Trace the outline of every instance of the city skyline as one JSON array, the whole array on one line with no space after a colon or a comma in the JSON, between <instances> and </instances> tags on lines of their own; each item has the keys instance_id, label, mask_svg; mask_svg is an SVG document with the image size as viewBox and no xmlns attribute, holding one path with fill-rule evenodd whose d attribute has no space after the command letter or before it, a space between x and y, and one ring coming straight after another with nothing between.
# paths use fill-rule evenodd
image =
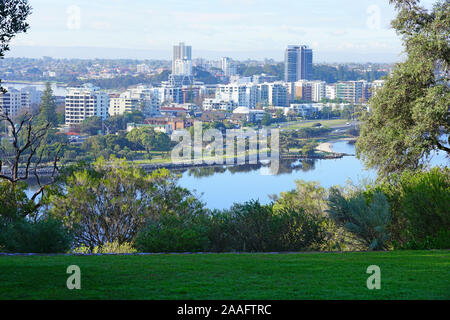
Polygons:
<instances>
[{"instance_id":1,"label":"city skyline","mask_svg":"<svg viewBox=\"0 0 450 320\"><path fill-rule=\"evenodd\" d=\"M81 1L73 2L48 0L30 1L34 11L29 20L31 28L26 34L20 34L13 42L7 57L40 57L46 55L58 58L102 58L171 59L171 48L175 43L186 42L196 48L194 58L219 59L225 55L237 60L273 58L278 61L283 61L285 46L301 43L314 49L316 62L392 62L401 60L401 41L389 25L395 13L387 1L374 2L366 0L360 2L344 1L338 7L331 0L294 2L282 0L276 6L256 0L237 1L233 0L193 1L187 3L177 0L160 3L116 0L112 2L101 0L95 2ZM427 0L422 3L427 7L432 1Z\"/></svg>"}]
</instances>

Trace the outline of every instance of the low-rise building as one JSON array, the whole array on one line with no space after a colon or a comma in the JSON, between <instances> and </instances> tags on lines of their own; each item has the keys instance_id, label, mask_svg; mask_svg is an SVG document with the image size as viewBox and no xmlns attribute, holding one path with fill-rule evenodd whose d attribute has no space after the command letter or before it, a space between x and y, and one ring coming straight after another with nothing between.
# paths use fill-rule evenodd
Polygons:
<instances>
[{"instance_id":1,"label":"low-rise building","mask_svg":"<svg viewBox=\"0 0 450 320\"><path fill-rule=\"evenodd\" d=\"M227 101L218 99L205 99L203 102L203 109L207 111L217 110L221 110L231 112L238 107L238 105L235 101L231 100Z\"/></svg>"}]
</instances>

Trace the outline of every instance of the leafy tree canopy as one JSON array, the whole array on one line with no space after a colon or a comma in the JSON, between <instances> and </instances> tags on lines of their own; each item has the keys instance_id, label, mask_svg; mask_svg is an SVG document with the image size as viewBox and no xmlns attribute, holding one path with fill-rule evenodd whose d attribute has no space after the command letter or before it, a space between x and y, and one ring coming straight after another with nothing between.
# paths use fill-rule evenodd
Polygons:
<instances>
[{"instance_id":1,"label":"leafy tree canopy","mask_svg":"<svg viewBox=\"0 0 450 320\"><path fill-rule=\"evenodd\" d=\"M378 169L381 178L395 172L400 172L406 169L416 169L420 168L433 150L442 150L450 154L450 148L448 148L450 92L449 88L450 40L450 3L446 1L436 3L431 11L422 8L417 0L390 0L399 12L397 18L392 22L392 26L402 38L408 56L406 61L397 65L393 73L387 80L385 84L370 101L370 113L365 116L365 122L361 130L361 135L357 144L357 155L370 167Z\"/></svg>"}]
</instances>

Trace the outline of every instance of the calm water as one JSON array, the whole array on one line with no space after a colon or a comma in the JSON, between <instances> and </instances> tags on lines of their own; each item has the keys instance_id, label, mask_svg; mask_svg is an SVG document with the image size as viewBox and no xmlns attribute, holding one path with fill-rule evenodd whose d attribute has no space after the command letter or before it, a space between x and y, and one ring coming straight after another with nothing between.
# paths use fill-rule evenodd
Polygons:
<instances>
[{"instance_id":1,"label":"calm water","mask_svg":"<svg viewBox=\"0 0 450 320\"><path fill-rule=\"evenodd\" d=\"M218 170L206 169L191 169L183 172L180 185L198 193L210 209L220 209L229 208L234 202L243 202L253 199L265 204L271 201L268 196L296 188L294 180L317 181L326 188L335 185L344 185L350 179L355 182L376 178L376 172L372 170L365 170L360 161L354 157L345 157L341 159L313 160L305 162L283 162L280 167L280 173L276 175L267 175L268 167L252 166L236 167ZM337 152L342 152L354 155L354 146L344 142L333 143L333 149Z\"/></svg>"},{"instance_id":2,"label":"calm water","mask_svg":"<svg viewBox=\"0 0 450 320\"><path fill-rule=\"evenodd\" d=\"M338 159L319 160L288 162L280 163L280 172L276 175L267 175L269 168L261 165L250 165L231 167L198 168L181 171L180 185L196 192L209 209L223 209L228 208L235 203L241 203L253 199L265 204L270 202L270 195L278 194L295 188L295 180L318 181L323 187L330 187L336 185L345 185L349 180L354 183L374 181L377 173L373 170L365 170L361 162L355 156L351 156ZM333 144L333 151L351 154L355 154L355 147L347 142L338 142ZM431 165L448 166L448 161L444 153L438 153L431 159Z\"/></svg>"},{"instance_id":3,"label":"calm water","mask_svg":"<svg viewBox=\"0 0 450 320\"><path fill-rule=\"evenodd\" d=\"M36 84L32 83L28 84L22 83L10 83L7 81L2 81L2 86L7 87L11 87L19 90L25 87L35 87L37 91L38 90L42 91L46 88L44 84ZM56 86L56 84L52 83L52 87L53 93L56 96L65 96L67 91L65 87Z\"/></svg>"}]
</instances>

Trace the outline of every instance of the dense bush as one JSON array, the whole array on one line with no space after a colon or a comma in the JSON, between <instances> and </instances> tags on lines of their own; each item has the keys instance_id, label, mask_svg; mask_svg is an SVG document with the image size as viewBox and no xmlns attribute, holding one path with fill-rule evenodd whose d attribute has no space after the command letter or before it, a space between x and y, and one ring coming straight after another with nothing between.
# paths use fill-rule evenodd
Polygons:
<instances>
[{"instance_id":1,"label":"dense bush","mask_svg":"<svg viewBox=\"0 0 450 320\"><path fill-rule=\"evenodd\" d=\"M286 209L275 211L273 204L267 205L262 205L258 202L246 202L248 203L234 205L231 209L220 214L214 215L212 219L212 228L210 235L212 249L217 251L226 250L256 252L285 251L291 251L310 250L316 248L324 241L325 231L323 227L323 222L324 218L308 214L301 209L296 210L292 209Z\"/></svg>"},{"instance_id":2,"label":"dense bush","mask_svg":"<svg viewBox=\"0 0 450 320\"><path fill-rule=\"evenodd\" d=\"M386 197L382 192L376 191L370 196L362 191L358 191L345 197L338 188L331 188L329 198L329 207L328 211L331 217L337 224L342 226L347 230L353 234L365 244L370 250L381 250L386 248L390 236L388 228L391 221L391 216L389 208L389 204Z\"/></svg>"},{"instance_id":3,"label":"dense bush","mask_svg":"<svg viewBox=\"0 0 450 320\"><path fill-rule=\"evenodd\" d=\"M138 234L136 244L138 250L146 252L197 252L201 251L220 252L260 252L283 251L296 251L317 249L324 241L325 235L322 218L307 214L302 210L282 210L275 213L273 205L262 205L257 202L249 202L244 204L236 204L230 210L220 211L215 211L209 214L197 215L179 215L167 214L158 219L151 219L143 231Z\"/></svg>"},{"instance_id":4,"label":"dense bush","mask_svg":"<svg viewBox=\"0 0 450 320\"><path fill-rule=\"evenodd\" d=\"M144 230L139 233L136 240L136 247L139 251L146 252L194 252L207 251L209 247L209 240L207 234L207 229L204 223L202 223L202 219L193 219L172 214L167 214L158 219L152 219L148 223Z\"/></svg>"},{"instance_id":5,"label":"dense bush","mask_svg":"<svg viewBox=\"0 0 450 320\"><path fill-rule=\"evenodd\" d=\"M391 209L393 217L393 221L390 227L393 236L392 239L395 248L418 248L429 249L450 248L449 240L445 241L444 235L449 234L450 226L450 170L447 168L440 168L436 167L428 171L420 172L406 172L400 175L395 175L391 177L389 182L384 183L377 188L386 194L391 205Z\"/></svg>"},{"instance_id":6,"label":"dense bush","mask_svg":"<svg viewBox=\"0 0 450 320\"><path fill-rule=\"evenodd\" d=\"M6 221L2 219L0 223L0 245L6 252L23 253L65 253L71 248L73 241L73 237L60 221L49 218L33 222L23 219L17 219L13 221Z\"/></svg>"}]
</instances>

